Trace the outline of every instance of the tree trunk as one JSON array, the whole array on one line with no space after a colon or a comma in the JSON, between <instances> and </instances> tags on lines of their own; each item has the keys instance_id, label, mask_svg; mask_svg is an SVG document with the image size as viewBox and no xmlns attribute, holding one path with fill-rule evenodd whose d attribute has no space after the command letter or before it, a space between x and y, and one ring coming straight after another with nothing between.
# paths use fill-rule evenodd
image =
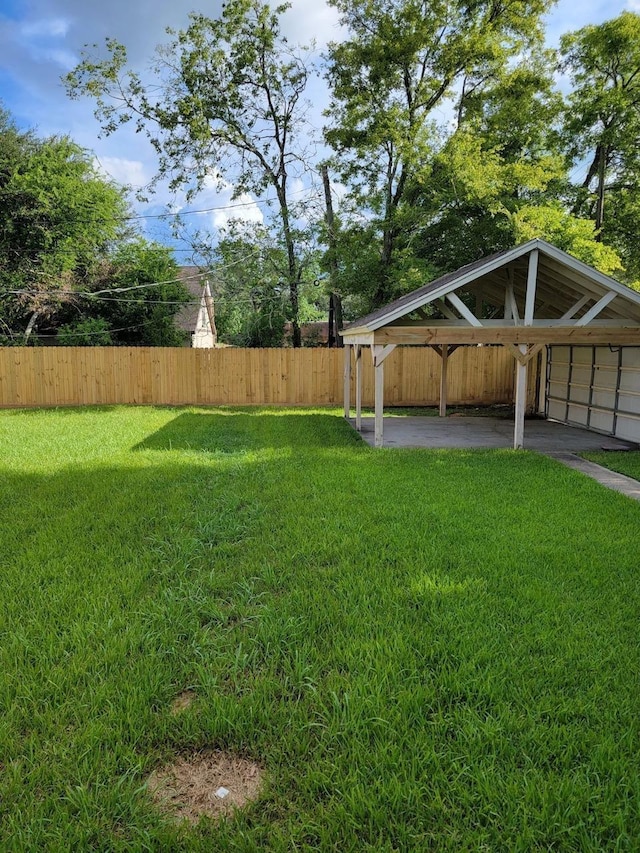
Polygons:
<instances>
[{"instance_id":1,"label":"tree trunk","mask_svg":"<svg viewBox=\"0 0 640 853\"><path fill-rule=\"evenodd\" d=\"M336 346L343 347L343 339L339 333L342 327L342 309L340 297L337 293L338 263L337 256L337 238L335 230L335 223L328 169L324 164L321 169L323 181L326 207L325 219L327 226L327 238L329 250L328 261L331 293L330 295L328 343L329 347Z\"/></svg>"},{"instance_id":2,"label":"tree trunk","mask_svg":"<svg viewBox=\"0 0 640 853\"><path fill-rule=\"evenodd\" d=\"M294 348L299 348L301 344L301 333L299 323L299 303L298 274L295 253L295 244L291 233L285 183L284 178L282 183L276 186L279 202L287 255L287 273L290 296L292 331L292 343Z\"/></svg>"},{"instance_id":3,"label":"tree trunk","mask_svg":"<svg viewBox=\"0 0 640 853\"><path fill-rule=\"evenodd\" d=\"M597 232L596 236L596 240L601 241L601 231L604 220L605 192L607 149L605 145L600 145L600 156L598 166L598 176L597 199L595 223Z\"/></svg>"}]
</instances>

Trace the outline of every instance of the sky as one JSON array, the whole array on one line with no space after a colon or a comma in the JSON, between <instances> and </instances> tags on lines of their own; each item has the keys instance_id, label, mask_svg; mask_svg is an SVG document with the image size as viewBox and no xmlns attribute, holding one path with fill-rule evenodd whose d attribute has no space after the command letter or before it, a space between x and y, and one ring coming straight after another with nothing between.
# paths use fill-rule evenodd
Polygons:
<instances>
[{"instance_id":1,"label":"sky","mask_svg":"<svg viewBox=\"0 0 640 853\"><path fill-rule=\"evenodd\" d=\"M35 128L40 136L67 135L94 154L101 170L117 181L135 188L145 185L154 175L156 164L154 153L144 136L126 127L109 137L99 138L100 128L93 114L93 103L88 99L72 101L67 96L60 78L77 64L84 45L103 44L106 37L112 37L126 45L131 66L144 70L156 45L165 40L165 27L183 27L192 9L215 18L221 10L221 0L199 3L195 0L0 0L0 99L21 128ZM168 225L153 216L167 210L207 209L206 213L186 218L187 223L196 221L199 227L216 231L234 214L261 222L265 208L250 197L240 198L246 207L230 206L233 187L229 185L219 191L212 181L190 206L162 186L149 204L134 203L137 214L148 217L139 221L148 237L168 242ZM547 21L547 41L555 47L562 33L613 18L625 10L640 11L640 0L559 0ZM292 0L292 7L284 18L284 29L291 43L306 43L315 39L319 56L328 41L341 37L337 14L322 0ZM322 124L321 107L326 96L320 83L311 93L315 123ZM190 263L190 251L186 245L174 242L179 262ZM301 185L293 190L304 196L305 188Z\"/></svg>"}]
</instances>

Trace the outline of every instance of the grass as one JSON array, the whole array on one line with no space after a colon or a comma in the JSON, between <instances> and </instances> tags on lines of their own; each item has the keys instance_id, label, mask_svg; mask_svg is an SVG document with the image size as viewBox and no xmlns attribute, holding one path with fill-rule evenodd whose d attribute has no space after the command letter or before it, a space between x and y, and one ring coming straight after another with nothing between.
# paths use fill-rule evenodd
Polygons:
<instances>
[{"instance_id":1,"label":"grass","mask_svg":"<svg viewBox=\"0 0 640 853\"><path fill-rule=\"evenodd\" d=\"M592 452L580 454L588 459L614 471L624 474L637 480L640 480L640 451L608 452Z\"/></svg>"},{"instance_id":2,"label":"grass","mask_svg":"<svg viewBox=\"0 0 640 853\"><path fill-rule=\"evenodd\" d=\"M0 848L9 851L559 851L637 851L640 834L640 754L638 504L540 455L509 451L373 451L333 412L116 408L0 414ZM269 777L261 799L221 825L175 826L155 810L144 784L150 771L176 753L203 747L224 747L261 761ZM187 712L171 715L171 701L187 687L198 696Z\"/></svg>"}]
</instances>

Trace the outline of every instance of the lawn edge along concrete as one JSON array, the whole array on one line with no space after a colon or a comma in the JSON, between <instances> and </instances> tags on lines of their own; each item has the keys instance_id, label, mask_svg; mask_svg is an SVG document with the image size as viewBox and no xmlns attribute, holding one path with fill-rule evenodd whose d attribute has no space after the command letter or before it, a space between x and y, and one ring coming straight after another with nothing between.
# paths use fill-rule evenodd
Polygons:
<instances>
[{"instance_id":1,"label":"lawn edge along concrete","mask_svg":"<svg viewBox=\"0 0 640 853\"><path fill-rule=\"evenodd\" d=\"M582 458L573 453L567 452L547 452L545 455L560 462L565 465L581 472L597 481L606 487L621 493L635 500L640 502L640 482L630 477L608 469L596 463Z\"/></svg>"}]
</instances>

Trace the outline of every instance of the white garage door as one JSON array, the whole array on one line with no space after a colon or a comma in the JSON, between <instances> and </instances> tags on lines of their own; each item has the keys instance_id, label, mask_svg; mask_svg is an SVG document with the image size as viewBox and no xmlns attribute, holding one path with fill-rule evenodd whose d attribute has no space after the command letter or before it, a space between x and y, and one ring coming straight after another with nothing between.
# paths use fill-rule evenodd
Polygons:
<instances>
[{"instance_id":1,"label":"white garage door","mask_svg":"<svg viewBox=\"0 0 640 853\"><path fill-rule=\"evenodd\" d=\"M617 347L553 346L548 350L545 414L549 418L640 443L640 347Z\"/></svg>"}]
</instances>

